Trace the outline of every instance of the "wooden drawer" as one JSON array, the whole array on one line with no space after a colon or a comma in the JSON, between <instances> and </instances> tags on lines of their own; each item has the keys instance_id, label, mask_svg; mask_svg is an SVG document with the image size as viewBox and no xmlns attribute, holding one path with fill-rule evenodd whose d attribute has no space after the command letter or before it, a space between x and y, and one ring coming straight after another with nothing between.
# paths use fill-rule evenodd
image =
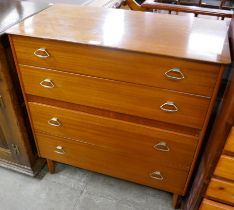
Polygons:
<instances>
[{"instance_id":1,"label":"wooden drawer","mask_svg":"<svg viewBox=\"0 0 234 210\"><path fill-rule=\"evenodd\" d=\"M110 151L102 150L101 148L79 142L67 141L63 139L55 137L45 135L37 133L36 137L40 156L46 158L60 162L73 165L79 167L109 175L142 184L172 192L183 194L184 188L185 183L187 178L187 172L166 167L162 165L141 160L129 157L118 155ZM152 178L153 174L154 176L159 179ZM154 174L151 173L155 172Z\"/></svg>"},{"instance_id":2,"label":"wooden drawer","mask_svg":"<svg viewBox=\"0 0 234 210\"><path fill-rule=\"evenodd\" d=\"M225 155L222 155L220 158L220 159L216 167L214 174L217 176L219 176L234 181L234 157L229 156Z\"/></svg>"},{"instance_id":3,"label":"wooden drawer","mask_svg":"<svg viewBox=\"0 0 234 210\"><path fill-rule=\"evenodd\" d=\"M231 130L225 146L224 150L228 152L230 152L234 154L234 128L233 126Z\"/></svg>"},{"instance_id":4,"label":"wooden drawer","mask_svg":"<svg viewBox=\"0 0 234 210\"><path fill-rule=\"evenodd\" d=\"M207 191L207 196L208 196L215 199L228 203L232 205L234 205L234 184L233 182L229 182L213 178L212 178L209 184Z\"/></svg>"},{"instance_id":5,"label":"wooden drawer","mask_svg":"<svg viewBox=\"0 0 234 210\"><path fill-rule=\"evenodd\" d=\"M45 97L78 104L94 107L117 112L132 115L166 122L196 128L202 128L209 104L209 99L202 97L198 97L191 95L160 89L138 85L115 81L112 81L96 78L67 73L43 69L21 66L21 73L25 91L28 94ZM178 108L178 111L174 112L167 112L160 109L161 106L168 101L172 101ZM53 82L54 88L44 88L39 84L45 79L49 79ZM163 108L175 110L174 106L167 106Z\"/></svg>"},{"instance_id":6,"label":"wooden drawer","mask_svg":"<svg viewBox=\"0 0 234 210\"><path fill-rule=\"evenodd\" d=\"M199 210L234 210L234 207L220 203L213 201L212 200L204 199Z\"/></svg>"},{"instance_id":7,"label":"wooden drawer","mask_svg":"<svg viewBox=\"0 0 234 210\"><path fill-rule=\"evenodd\" d=\"M13 36L13 41L17 57L19 63L28 65L60 70L64 70L72 72L123 81L180 91L202 95L211 96L215 85L220 66L216 64L210 64L206 63L189 61L178 59L137 53L110 49L106 48L100 48L93 46L82 45L38 39L33 38L17 37ZM173 80L166 77L165 73L169 70L175 68L180 68L185 78L181 80ZM42 47L47 49L47 50L50 55L47 59L39 58L34 55L34 51ZM175 76L174 73L169 73L170 76ZM176 76L180 77L182 76L176 72Z\"/></svg>"},{"instance_id":8,"label":"wooden drawer","mask_svg":"<svg viewBox=\"0 0 234 210\"><path fill-rule=\"evenodd\" d=\"M139 159L145 159L149 161L152 161L156 159L164 163L164 165L188 171L192 162L197 143L197 139L194 137L151 127L143 125L128 122L85 113L61 108L29 102L29 107L35 130L49 133L58 136L65 137L94 145L100 146L110 151L120 154L128 155L130 157L135 157Z\"/></svg>"}]
</instances>

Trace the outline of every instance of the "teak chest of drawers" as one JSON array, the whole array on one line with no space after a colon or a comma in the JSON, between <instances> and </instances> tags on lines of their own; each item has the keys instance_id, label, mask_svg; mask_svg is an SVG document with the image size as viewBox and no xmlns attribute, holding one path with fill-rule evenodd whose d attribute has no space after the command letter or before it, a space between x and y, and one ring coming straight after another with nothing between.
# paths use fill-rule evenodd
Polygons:
<instances>
[{"instance_id":1,"label":"teak chest of drawers","mask_svg":"<svg viewBox=\"0 0 234 210\"><path fill-rule=\"evenodd\" d=\"M9 30L11 43L18 69L19 76L35 136L39 155L47 159L51 171L53 171L53 164L52 160L69 164L168 191L174 193L174 198L185 194L214 103L223 72L224 65L230 62L229 47L226 37L227 27L224 22L192 19L181 17L170 17L163 15L107 9L90 8L62 5L56 5ZM180 36L182 40L175 44L173 36ZM182 29L176 31L175 26ZM215 34L214 39L210 37Z\"/></svg>"},{"instance_id":2,"label":"teak chest of drawers","mask_svg":"<svg viewBox=\"0 0 234 210\"><path fill-rule=\"evenodd\" d=\"M203 210L207 210L211 209L220 210L224 209L227 210L234 210L234 172L233 167L234 169L234 128L233 126L226 141L225 146L220 157L216 166L213 174L208 186L205 197L202 202L201 207L198 209Z\"/></svg>"}]
</instances>

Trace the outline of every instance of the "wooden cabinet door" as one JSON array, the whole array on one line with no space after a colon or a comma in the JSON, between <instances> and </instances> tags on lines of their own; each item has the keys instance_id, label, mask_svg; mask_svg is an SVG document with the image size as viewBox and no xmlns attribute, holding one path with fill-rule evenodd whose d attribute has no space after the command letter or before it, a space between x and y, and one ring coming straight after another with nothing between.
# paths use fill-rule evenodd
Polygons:
<instances>
[{"instance_id":1,"label":"wooden cabinet door","mask_svg":"<svg viewBox=\"0 0 234 210\"><path fill-rule=\"evenodd\" d=\"M0 147L3 148L7 149L8 147L5 136L3 132L3 130L0 124Z\"/></svg>"},{"instance_id":2,"label":"wooden cabinet door","mask_svg":"<svg viewBox=\"0 0 234 210\"><path fill-rule=\"evenodd\" d=\"M11 122L10 116L11 118L9 111L12 111L12 104L10 96L7 94L11 93L9 92L12 88L12 84L11 84L9 75L7 73L8 68L6 60L5 53L3 46L0 43L0 159L3 159L9 161L17 162L17 158L12 155L12 151L10 150L11 146L15 143L11 142L13 140L12 135L14 131L15 130L11 130Z\"/></svg>"},{"instance_id":3,"label":"wooden cabinet door","mask_svg":"<svg viewBox=\"0 0 234 210\"><path fill-rule=\"evenodd\" d=\"M18 99L16 95L17 89L15 83L10 75L12 69L10 69L7 60L6 51L6 47L0 43L0 161L9 161L18 164L26 166L31 166L29 156L32 155L31 151L27 151L25 146L28 142L28 137L27 133L25 129L24 122Z\"/></svg>"},{"instance_id":4,"label":"wooden cabinet door","mask_svg":"<svg viewBox=\"0 0 234 210\"><path fill-rule=\"evenodd\" d=\"M12 162L16 162L16 158L12 155L12 151L10 149L10 142L8 142L9 138L9 131L7 131L6 118L5 118L1 106L0 115L0 159Z\"/></svg>"},{"instance_id":5,"label":"wooden cabinet door","mask_svg":"<svg viewBox=\"0 0 234 210\"><path fill-rule=\"evenodd\" d=\"M23 99L20 88L18 83L19 83L15 70L8 40L2 37L8 38L5 36L1 36L0 39L0 166L6 167L20 172L26 174L33 176L43 167L45 161L38 158L33 138L29 124L27 115L24 106Z\"/></svg>"}]
</instances>

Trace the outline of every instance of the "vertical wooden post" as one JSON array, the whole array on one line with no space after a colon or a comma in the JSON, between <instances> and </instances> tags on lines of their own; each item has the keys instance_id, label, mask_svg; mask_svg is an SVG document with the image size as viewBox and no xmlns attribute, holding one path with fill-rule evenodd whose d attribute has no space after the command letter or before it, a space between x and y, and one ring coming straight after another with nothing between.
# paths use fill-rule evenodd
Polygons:
<instances>
[{"instance_id":1,"label":"vertical wooden post","mask_svg":"<svg viewBox=\"0 0 234 210\"><path fill-rule=\"evenodd\" d=\"M177 194L173 194L172 203L172 207L175 209L179 208L181 203L181 196Z\"/></svg>"},{"instance_id":2,"label":"vertical wooden post","mask_svg":"<svg viewBox=\"0 0 234 210\"><path fill-rule=\"evenodd\" d=\"M47 160L48 171L52 174L55 172L55 165L53 161L48 159Z\"/></svg>"}]
</instances>

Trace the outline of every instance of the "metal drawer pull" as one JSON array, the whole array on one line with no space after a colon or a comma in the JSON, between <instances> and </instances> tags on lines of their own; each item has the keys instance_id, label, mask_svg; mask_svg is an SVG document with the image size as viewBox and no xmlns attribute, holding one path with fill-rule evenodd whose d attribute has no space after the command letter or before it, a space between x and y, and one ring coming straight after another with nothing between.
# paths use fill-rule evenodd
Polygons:
<instances>
[{"instance_id":1,"label":"metal drawer pull","mask_svg":"<svg viewBox=\"0 0 234 210\"><path fill-rule=\"evenodd\" d=\"M44 79L44 80L40 82L40 85L44 87L45 88L54 88L54 83L49 79Z\"/></svg>"},{"instance_id":2,"label":"metal drawer pull","mask_svg":"<svg viewBox=\"0 0 234 210\"><path fill-rule=\"evenodd\" d=\"M47 58L50 56L50 55L45 48L41 48L37 49L34 53L34 55L40 58L44 58L42 59Z\"/></svg>"},{"instance_id":3,"label":"metal drawer pull","mask_svg":"<svg viewBox=\"0 0 234 210\"><path fill-rule=\"evenodd\" d=\"M156 179L162 181L164 179L163 176L162 176L160 171L154 171L156 172L152 172L150 175L151 178Z\"/></svg>"},{"instance_id":4,"label":"metal drawer pull","mask_svg":"<svg viewBox=\"0 0 234 210\"><path fill-rule=\"evenodd\" d=\"M170 151L170 149L167 144L166 142L161 142L155 145L154 146L155 149L159 151L168 152Z\"/></svg>"},{"instance_id":5,"label":"metal drawer pull","mask_svg":"<svg viewBox=\"0 0 234 210\"><path fill-rule=\"evenodd\" d=\"M173 80L182 80L186 77L184 75L179 68L174 68L172 69L171 69L166 72L165 71L165 76L170 79ZM172 73L171 75L169 74Z\"/></svg>"},{"instance_id":6,"label":"metal drawer pull","mask_svg":"<svg viewBox=\"0 0 234 210\"><path fill-rule=\"evenodd\" d=\"M61 124L58 118L54 117L52 118L49 120L48 119L48 124L52 126L58 127L62 125Z\"/></svg>"},{"instance_id":7,"label":"metal drawer pull","mask_svg":"<svg viewBox=\"0 0 234 210\"><path fill-rule=\"evenodd\" d=\"M54 151L55 153L60 154L65 154L65 151L64 151L62 146L56 146L56 147Z\"/></svg>"},{"instance_id":8,"label":"metal drawer pull","mask_svg":"<svg viewBox=\"0 0 234 210\"><path fill-rule=\"evenodd\" d=\"M168 101L166 102L160 106L160 109L166 112L177 112L179 110L178 107L173 103L175 102ZM172 107L170 109L165 107Z\"/></svg>"}]
</instances>

